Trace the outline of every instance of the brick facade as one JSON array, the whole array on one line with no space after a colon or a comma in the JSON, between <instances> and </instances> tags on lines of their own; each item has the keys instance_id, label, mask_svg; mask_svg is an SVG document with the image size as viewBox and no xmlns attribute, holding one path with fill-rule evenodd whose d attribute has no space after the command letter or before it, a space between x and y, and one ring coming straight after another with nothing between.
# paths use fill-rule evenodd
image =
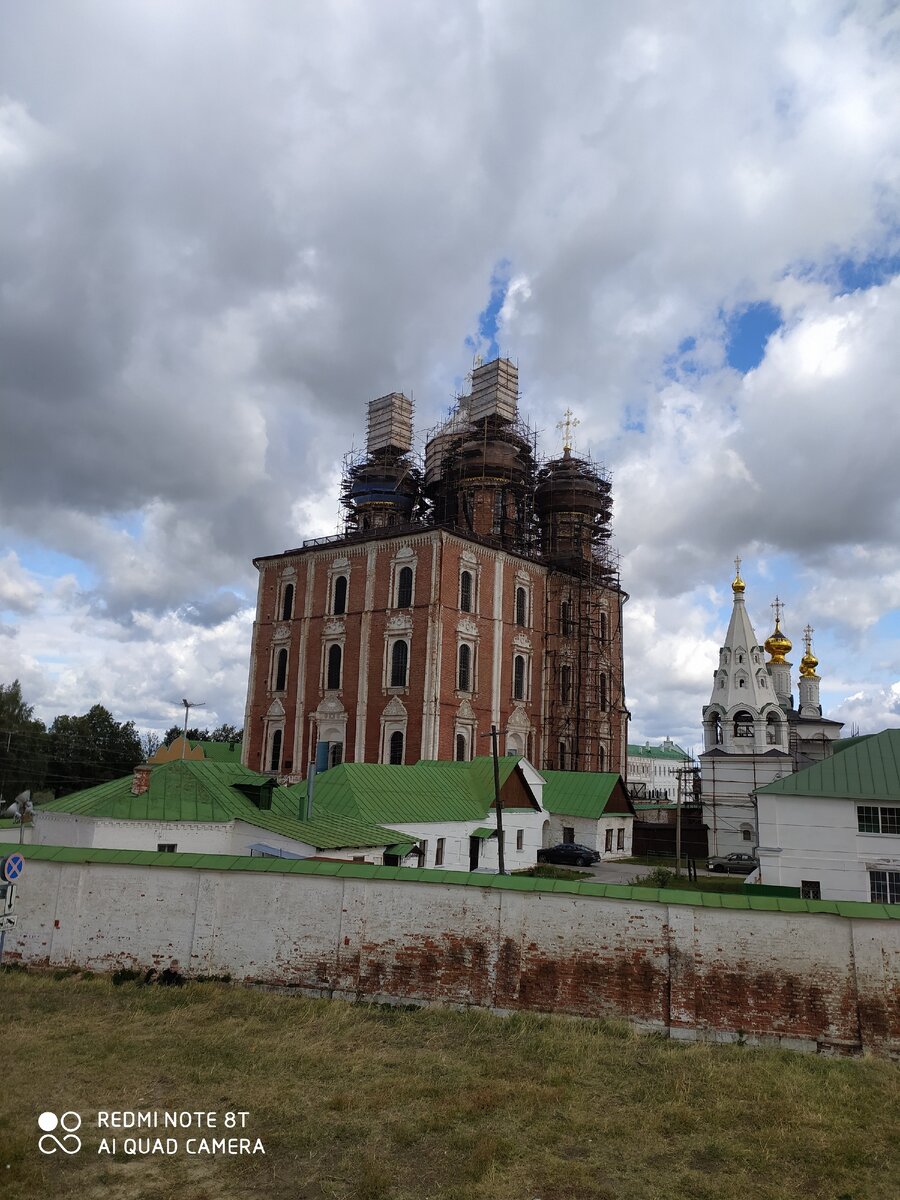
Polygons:
<instances>
[{"instance_id":1,"label":"brick facade","mask_svg":"<svg viewBox=\"0 0 900 1200\"><path fill-rule=\"evenodd\" d=\"M568 572L445 529L427 528L390 536L390 531L354 536L258 559L259 588L245 720L244 763L253 768L301 778L321 741L345 761L390 762L392 753L401 760L469 758L489 752L491 723L501 731L500 753L516 750L540 767L624 771L627 714L624 706L621 621L624 593L580 574ZM600 650L586 655L582 649L587 640Z\"/></svg>"}]
</instances>

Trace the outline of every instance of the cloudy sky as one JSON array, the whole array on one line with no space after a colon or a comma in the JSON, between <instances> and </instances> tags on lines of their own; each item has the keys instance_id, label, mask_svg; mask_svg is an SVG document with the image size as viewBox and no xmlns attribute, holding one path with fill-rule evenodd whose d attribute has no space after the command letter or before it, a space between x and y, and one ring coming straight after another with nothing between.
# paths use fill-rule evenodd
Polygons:
<instances>
[{"instance_id":1,"label":"cloudy sky","mask_svg":"<svg viewBox=\"0 0 900 1200\"><path fill-rule=\"evenodd\" d=\"M699 721L730 607L734 555L742 554L750 615L765 639L776 592L786 603L784 626L802 655L802 626L812 624L827 709L866 732L900 721L900 416L900 11L885 0L542 2L535 0L342 0L0 0L0 683L17 677L44 720L100 702L146 729L180 720L179 697L207 700L206 722L242 722L256 575L250 559L335 530L341 454L363 440L366 401L393 389L413 394L422 430L444 415L477 350L518 360L523 403L548 454L560 449L556 423L568 406L580 417L576 446L606 464L615 482L615 530L627 603L626 682L633 740L666 736L699 745Z\"/></svg>"}]
</instances>

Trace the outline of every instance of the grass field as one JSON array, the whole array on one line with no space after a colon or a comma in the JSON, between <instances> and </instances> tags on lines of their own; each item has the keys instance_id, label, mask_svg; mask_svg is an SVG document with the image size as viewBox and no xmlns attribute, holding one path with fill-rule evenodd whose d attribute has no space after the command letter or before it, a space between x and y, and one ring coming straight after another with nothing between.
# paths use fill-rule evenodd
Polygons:
<instances>
[{"instance_id":1,"label":"grass field","mask_svg":"<svg viewBox=\"0 0 900 1200\"><path fill-rule=\"evenodd\" d=\"M0 1121L0 1193L12 1200L77 1196L79 1200L223 1200L252 1197L366 1200L746 1200L894 1200L900 1192L900 1072L894 1064L872 1060L829 1060L777 1051L683 1045L635 1034L624 1024L530 1016L496 1017L484 1012L402 1011L318 1001L213 983L166 989L75 977L59 978L0 971L6 1101ZM97 1110L249 1111L247 1135L264 1140L265 1157L136 1157L118 1156L98 1155ZM84 1119L82 1152L69 1157L39 1154L37 1116L45 1110L79 1112Z\"/></svg>"}]
</instances>

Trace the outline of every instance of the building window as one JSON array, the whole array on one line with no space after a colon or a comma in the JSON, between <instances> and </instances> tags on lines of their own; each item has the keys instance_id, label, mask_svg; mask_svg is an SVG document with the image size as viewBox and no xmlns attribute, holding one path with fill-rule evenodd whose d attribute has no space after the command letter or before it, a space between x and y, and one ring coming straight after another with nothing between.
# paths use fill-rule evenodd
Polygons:
<instances>
[{"instance_id":1,"label":"building window","mask_svg":"<svg viewBox=\"0 0 900 1200\"><path fill-rule=\"evenodd\" d=\"M527 591L523 586L517 586L515 596L515 625L524 627L527 623Z\"/></svg>"},{"instance_id":2,"label":"building window","mask_svg":"<svg viewBox=\"0 0 900 1200\"><path fill-rule=\"evenodd\" d=\"M517 700L525 700L525 659L523 655L517 655L514 657L513 670L513 698Z\"/></svg>"},{"instance_id":3,"label":"building window","mask_svg":"<svg viewBox=\"0 0 900 1200\"><path fill-rule=\"evenodd\" d=\"M605 772L605 747L601 744L598 748L598 772Z\"/></svg>"},{"instance_id":4,"label":"building window","mask_svg":"<svg viewBox=\"0 0 900 1200\"><path fill-rule=\"evenodd\" d=\"M624 850L624 844L625 832L624 828L619 828L616 832L616 850Z\"/></svg>"},{"instance_id":5,"label":"building window","mask_svg":"<svg viewBox=\"0 0 900 1200\"><path fill-rule=\"evenodd\" d=\"M821 900L821 887L819 881L801 881L801 898L811 900Z\"/></svg>"},{"instance_id":6,"label":"building window","mask_svg":"<svg viewBox=\"0 0 900 1200\"><path fill-rule=\"evenodd\" d=\"M522 851L524 847L524 830L519 828L516 832L516 851Z\"/></svg>"},{"instance_id":7,"label":"building window","mask_svg":"<svg viewBox=\"0 0 900 1200\"><path fill-rule=\"evenodd\" d=\"M750 842L752 839L752 833L750 829L744 828L741 832L743 841Z\"/></svg>"},{"instance_id":8,"label":"building window","mask_svg":"<svg viewBox=\"0 0 900 1200\"><path fill-rule=\"evenodd\" d=\"M335 742L330 745L329 750L329 767L333 768L339 765L343 762L343 743Z\"/></svg>"},{"instance_id":9,"label":"building window","mask_svg":"<svg viewBox=\"0 0 900 1200\"><path fill-rule=\"evenodd\" d=\"M177 844L173 843L159 843L157 847L157 852L164 853L173 853L177 851Z\"/></svg>"},{"instance_id":10,"label":"building window","mask_svg":"<svg viewBox=\"0 0 900 1200\"><path fill-rule=\"evenodd\" d=\"M334 583L333 602L332 611L334 615L342 615L346 612L347 604L348 581L346 576L341 575L336 578Z\"/></svg>"},{"instance_id":11,"label":"building window","mask_svg":"<svg viewBox=\"0 0 900 1200\"><path fill-rule=\"evenodd\" d=\"M602 712L608 711L607 675L601 674L599 680L599 707Z\"/></svg>"},{"instance_id":12,"label":"building window","mask_svg":"<svg viewBox=\"0 0 900 1200\"><path fill-rule=\"evenodd\" d=\"M288 653L286 649L281 649L278 653L276 661L276 673L274 691L284 691L286 686L286 677L287 671Z\"/></svg>"},{"instance_id":13,"label":"building window","mask_svg":"<svg viewBox=\"0 0 900 1200\"><path fill-rule=\"evenodd\" d=\"M608 828L605 832L605 852L611 852L613 848L613 830Z\"/></svg>"},{"instance_id":14,"label":"building window","mask_svg":"<svg viewBox=\"0 0 900 1200\"><path fill-rule=\"evenodd\" d=\"M404 734L400 731L396 731L390 735L389 746L389 763L393 765L401 765L403 762L404 740Z\"/></svg>"},{"instance_id":15,"label":"building window","mask_svg":"<svg viewBox=\"0 0 900 1200\"><path fill-rule=\"evenodd\" d=\"M858 831L863 833L900 834L900 808L894 807L882 807L859 805L857 809L858 823Z\"/></svg>"},{"instance_id":16,"label":"building window","mask_svg":"<svg viewBox=\"0 0 900 1200\"><path fill-rule=\"evenodd\" d=\"M444 858L445 838L441 837L436 839L435 856L435 866L443 866Z\"/></svg>"},{"instance_id":17,"label":"building window","mask_svg":"<svg viewBox=\"0 0 900 1200\"><path fill-rule=\"evenodd\" d=\"M567 637L571 636L572 631L571 608L570 600L566 600L561 603L560 610L560 627L562 635Z\"/></svg>"},{"instance_id":18,"label":"building window","mask_svg":"<svg viewBox=\"0 0 900 1200\"><path fill-rule=\"evenodd\" d=\"M570 844L575 842L575 832L574 827L562 827L562 842Z\"/></svg>"},{"instance_id":19,"label":"building window","mask_svg":"<svg viewBox=\"0 0 900 1200\"><path fill-rule=\"evenodd\" d=\"M413 572L411 567L406 566L401 568L398 574L397 593L397 608L407 608L412 606L413 598Z\"/></svg>"},{"instance_id":20,"label":"building window","mask_svg":"<svg viewBox=\"0 0 900 1200\"><path fill-rule=\"evenodd\" d=\"M408 657L408 643L402 639L393 643L391 654L391 664L390 687L405 687L407 683Z\"/></svg>"},{"instance_id":21,"label":"building window","mask_svg":"<svg viewBox=\"0 0 900 1200\"><path fill-rule=\"evenodd\" d=\"M282 729L276 729L272 738L269 770L274 772L278 771L280 765L282 741Z\"/></svg>"},{"instance_id":22,"label":"building window","mask_svg":"<svg viewBox=\"0 0 900 1200\"><path fill-rule=\"evenodd\" d=\"M294 591L294 584L289 584L284 588L282 608L282 620L287 620L291 619L293 611Z\"/></svg>"},{"instance_id":23,"label":"building window","mask_svg":"<svg viewBox=\"0 0 900 1200\"><path fill-rule=\"evenodd\" d=\"M605 645L608 639L608 620L605 612L601 612L600 617L600 641L602 645Z\"/></svg>"},{"instance_id":24,"label":"building window","mask_svg":"<svg viewBox=\"0 0 900 1200\"><path fill-rule=\"evenodd\" d=\"M568 765L567 747L565 741L560 741L558 744L559 768L561 770L566 770Z\"/></svg>"},{"instance_id":25,"label":"building window","mask_svg":"<svg viewBox=\"0 0 900 1200\"><path fill-rule=\"evenodd\" d=\"M458 656L458 691L469 692L471 689L471 660L472 654L470 645L464 643L459 647Z\"/></svg>"},{"instance_id":26,"label":"building window","mask_svg":"<svg viewBox=\"0 0 900 1200\"><path fill-rule=\"evenodd\" d=\"M473 581L471 572L465 570L461 573L460 580L460 610L464 612L473 612Z\"/></svg>"},{"instance_id":27,"label":"building window","mask_svg":"<svg viewBox=\"0 0 900 1200\"><path fill-rule=\"evenodd\" d=\"M456 761L467 761L466 746L466 739L464 733L457 733L455 739L455 757Z\"/></svg>"},{"instance_id":28,"label":"building window","mask_svg":"<svg viewBox=\"0 0 900 1200\"><path fill-rule=\"evenodd\" d=\"M900 872L892 871L871 871L870 876L870 894L872 903L883 903L900 904Z\"/></svg>"},{"instance_id":29,"label":"building window","mask_svg":"<svg viewBox=\"0 0 900 1200\"><path fill-rule=\"evenodd\" d=\"M571 701L572 677L572 671L570 665L565 665L561 668L560 675L560 697L563 704L569 704Z\"/></svg>"},{"instance_id":30,"label":"building window","mask_svg":"<svg viewBox=\"0 0 900 1200\"><path fill-rule=\"evenodd\" d=\"M334 644L328 649L326 687L329 690L336 690L340 688L341 684L342 653L340 645Z\"/></svg>"}]
</instances>

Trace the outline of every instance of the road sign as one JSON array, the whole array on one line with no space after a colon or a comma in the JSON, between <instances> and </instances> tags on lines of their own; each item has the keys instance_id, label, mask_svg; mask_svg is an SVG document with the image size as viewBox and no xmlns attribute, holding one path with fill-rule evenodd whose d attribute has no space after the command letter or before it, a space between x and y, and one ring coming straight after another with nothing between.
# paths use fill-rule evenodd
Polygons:
<instances>
[{"instance_id":1,"label":"road sign","mask_svg":"<svg viewBox=\"0 0 900 1200\"><path fill-rule=\"evenodd\" d=\"M12 912L15 905L17 888L15 884L5 884L0 889L0 895L5 891L5 896L3 909L7 914Z\"/></svg>"},{"instance_id":2,"label":"road sign","mask_svg":"<svg viewBox=\"0 0 900 1200\"><path fill-rule=\"evenodd\" d=\"M21 854L16 852L6 857L2 862L2 878L7 882L11 883L16 881L23 873L25 862L24 858Z\"/></svg>"},{"instance_id":3,"label":"road sign","mask_svg":"<svg viewBox=\"0 0 900 1200\"><path fill-rule=\"evenodd\" d=\"M0 930L3 930L15 927L17 920L17 915L3 914L5 915L0 915Z\"/></svg>"}]
</instances>

